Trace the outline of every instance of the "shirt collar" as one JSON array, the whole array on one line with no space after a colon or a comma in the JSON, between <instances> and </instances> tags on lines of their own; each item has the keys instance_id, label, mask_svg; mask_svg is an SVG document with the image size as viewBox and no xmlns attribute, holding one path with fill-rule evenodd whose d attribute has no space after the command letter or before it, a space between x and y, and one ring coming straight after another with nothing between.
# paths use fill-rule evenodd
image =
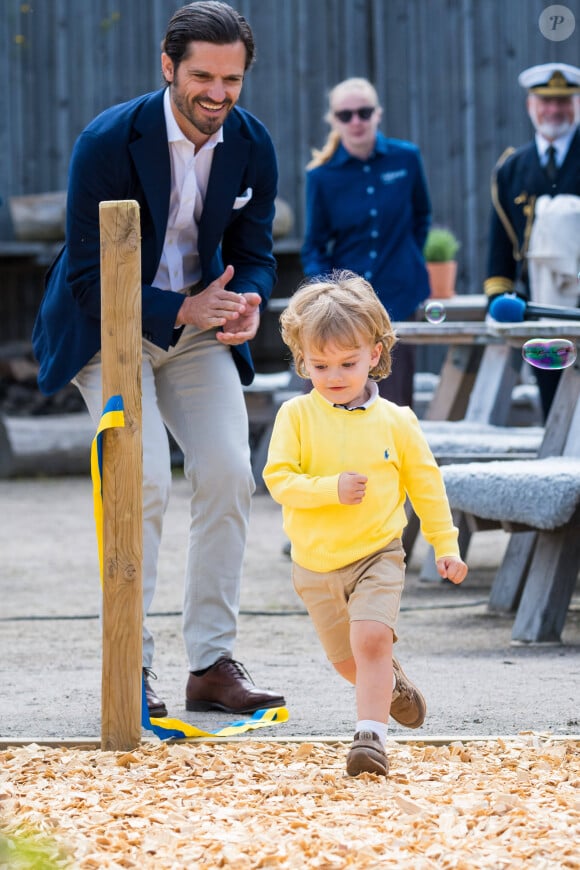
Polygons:
<instances>
[{"instance_id":1,"label":"shirt collar","mask_svg":"<svg viewBox=\"0 0 580 870\"><path fill-rule=\"evenodd\" d=\"M541 163L543 163L548 149L552 144L556 152L556 163L558 167L562 165L578 126L574 124L571 129L564 135L559 137L552 142L550 142L546 139L537 131L535 137L536 145Z\"/></svg>"},{"instance_id":2,"label":"shirt collar","mask_svg":"<svg viewBox=\"0 0 580 870\"><path fill-rule=\"evenodd\" d=\"M358 158L352 155L346 150L341 142L337 150L332 158L332 162L337 166L341 166L351 161L356 161L364 163L369 161L378 155L384 155L388 149L388 142L385 136L379 132L377 132L374 149L369 156L366 161L362 161Z\"/></svg>"},{"instance_id":3,"label":"shirt collar","mask_svg":"<svg viewBox=\"0 0 580 870\"><path fill-rule=\"evenodd\" d=\"M361 410L365 410L371 406L376 400L379 395L378 387L376 381L369 380L367 384L370 392L368 400L361 405L353 407L328 402L329 405L330 403L333 407L349 411Z\"/></svg>"},{"instance_id":4,"label":"shirt collar","mask_svg":"<svg viewBox=\"0 0 580 870\"><path fill-rule=\"evenodd\" d=\"M183 133L179 127L176 120L171 107L170 96L170 88L167 87L164 94L164 99L163 103L168 142L170 144L181 141L188 143L193 147L195 147L187 137ZM213 148L218 144L223 143L223 127L220 127L207 141L202 147L200 151L206 148Z\"/></svg>"}]
</instances>

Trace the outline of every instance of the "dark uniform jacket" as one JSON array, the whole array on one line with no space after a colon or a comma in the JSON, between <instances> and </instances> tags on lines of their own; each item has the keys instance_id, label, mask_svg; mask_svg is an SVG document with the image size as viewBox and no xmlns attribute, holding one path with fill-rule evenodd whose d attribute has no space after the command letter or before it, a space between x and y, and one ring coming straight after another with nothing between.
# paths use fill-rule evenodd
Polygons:
<instances>
[{"instance_id":1,"label":"dark uniform jacket","mask_svg":"<svg viewBox=\"0 0 580 870\"><path fill-rule=\"evenodd\" d=\"M572 194L580 196L580 129L577 128L564 161L558 172L555 183L550 182L544 169L540 164L535 140L513 151L496 169L492 181L492 199L496 198L492 210L489 235L489 252L484 290L488 296L514 291L518 281L517 291L529 297L529 287L525 259L534 213L535 200L542 195Z\"/></svg>"}]
</instances>

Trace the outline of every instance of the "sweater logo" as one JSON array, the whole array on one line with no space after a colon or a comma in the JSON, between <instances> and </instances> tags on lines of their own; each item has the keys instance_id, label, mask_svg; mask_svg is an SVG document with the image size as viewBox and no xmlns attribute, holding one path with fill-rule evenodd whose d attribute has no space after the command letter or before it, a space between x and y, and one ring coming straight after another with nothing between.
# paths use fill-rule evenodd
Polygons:
<instances>
[{"instance_id":1,"label":"sweater logo","mask_svg":"<svg viewBox=\"0 0 580 870\"><path fill-rule=\"evenodd\" d=\"M384 457L385 459L389 459L389 453L388 449L385 449L384 453Z\"/></svg>"}]
</instances>

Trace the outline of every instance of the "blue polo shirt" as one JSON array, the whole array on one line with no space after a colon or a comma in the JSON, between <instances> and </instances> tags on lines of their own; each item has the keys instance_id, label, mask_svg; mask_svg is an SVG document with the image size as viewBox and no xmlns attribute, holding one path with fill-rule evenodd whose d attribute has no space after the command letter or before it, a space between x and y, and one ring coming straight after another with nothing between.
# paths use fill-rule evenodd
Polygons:
<instances>
[{"instance_id":1,"label":"blue polo shirt","mask_svg":"<svg viewBox=\"0 0 580 870\"><path fill-rule=\"evenodd\" d=\"M306 222L305 239L301 254L304 272L309 277L327 273L333 269L348 269L365 277L373 286L392 319L401 320L409 318L421 302L429 296L429 284L422 251L431 220L431 204L419 149L412 143L388 138L378 132L375 149L366 161L350 155L341 144L329 162L306 172Z\"/></svg>"}]
</instances>

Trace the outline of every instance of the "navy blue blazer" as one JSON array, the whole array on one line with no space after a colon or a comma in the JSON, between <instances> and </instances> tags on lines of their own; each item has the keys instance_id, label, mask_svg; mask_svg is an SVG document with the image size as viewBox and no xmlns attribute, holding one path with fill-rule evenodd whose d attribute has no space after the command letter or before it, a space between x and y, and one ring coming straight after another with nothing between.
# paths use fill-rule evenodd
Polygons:
<instances>
[{"instance_id":1,"label":"navy blue blazer","mask_svg":"<svg viewBox=\"0 0 580 870\"><path fill-rule=\"evenodd\" d=\"M180 332L174 329L176 315L183 301L183 295L151 286L162 255L170 201L171 170L161 89L108 109L94 119L77 139L71 159L67 199L66 243L46 275L45 290L33 332L33 348L39 364L39 388L48 395L66 385L101 347L101 331L99 202L114 200L137 200L141 210L142 320L144 337L165 349L178 340ZM215 150L197 239L204 285L218 277L228 263L234 266L235 274L227 289L237 292L259 292L265 306L276 280L276 263L272 253L272 226L278 174L274 147L264 126L248 112L235 106L224 124L224 140ZM247 343L231 348L243 384L250 384L255 370ZM252 197L243 208L233 209L235 199L252 187Z\"/></svg>"}]
</instances>

